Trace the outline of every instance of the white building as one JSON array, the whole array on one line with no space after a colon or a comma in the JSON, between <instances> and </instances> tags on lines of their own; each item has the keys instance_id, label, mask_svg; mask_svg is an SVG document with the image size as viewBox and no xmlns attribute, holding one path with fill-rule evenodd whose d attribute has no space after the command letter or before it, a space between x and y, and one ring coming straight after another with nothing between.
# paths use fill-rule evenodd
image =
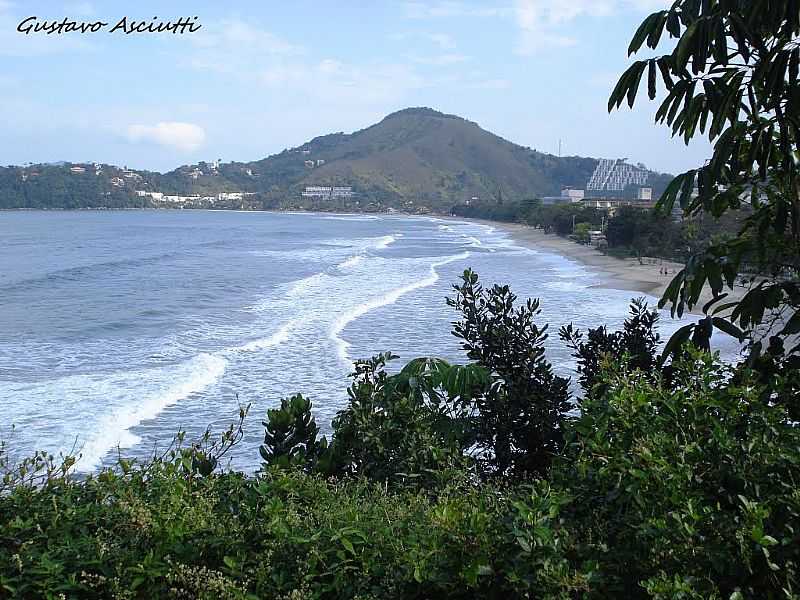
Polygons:
<instances>
[{"instance_id":1,"label":"white building","mask_svg":"<svg viewBox=\"0 0 800 600\"><path fill-rule=\"evenodd\" d=\"M625 159L601 159L599 162L586 187L587 190L596 192L605 191L623 191L629 185L642 186L646 184L648 179L649 174L647 170L628 164Z\"/></svg>"},{"instance_id":2,"label":"white building","mask_svg":"<svg viewBox=\"0 0 800 600\"><path fill-rule=\"evenodd\" d=\"M331 187L327 186L307 186L301 195L304 197L314 198L313 197L325 199L340 198L351 198L354 194L351 186L335 186Z\"/></svg>"},{"instance_id":3,"label":"white building","mask_svg":"<svg viewBox=\"0 0 800 600\"><path fill-rule=\"evenodd\" d=\"M583 200L585 196L585 191L582 189L575 189L568 187L562 189L561 193L561 197L572 203L579 202Z\"/></svg>"},{"instance_id":4,"label":"white building","mask_svg":"<svg viewBox=\"0 0 800 600\"><path fill-rule=\"evenodd\" d=\"M232 200L242 200L245 194L241 192L222 192L217 195L217 199L221 201Z\"/></svg>"}]
</instances>

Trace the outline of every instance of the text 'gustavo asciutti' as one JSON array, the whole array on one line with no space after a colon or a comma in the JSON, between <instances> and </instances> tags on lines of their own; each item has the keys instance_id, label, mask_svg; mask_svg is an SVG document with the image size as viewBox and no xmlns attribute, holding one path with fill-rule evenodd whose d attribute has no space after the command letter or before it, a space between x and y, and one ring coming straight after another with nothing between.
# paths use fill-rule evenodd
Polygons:
<instances>
[{"instance_id":1,"label":"text 'gustavo asciutti'","mask_svg":"<svg viewBox=\"0 0 800 600\"><path fill-rule=\"evenodd\" d=\"M66 17L60 20L41 20L36 16L31 16L22 20L17 27L17 31L26 35L38 33L49 35L58 35L72 33L81 33L85 34L102 32L128 34L159 33L183 34L196 32L203 26L197 22L198 17L184 17L174 20L165 20L154 17L150 20L134 20L124 16L111 27L110 22L100 21L76 21Z\"/></svg>"}]
</instances>

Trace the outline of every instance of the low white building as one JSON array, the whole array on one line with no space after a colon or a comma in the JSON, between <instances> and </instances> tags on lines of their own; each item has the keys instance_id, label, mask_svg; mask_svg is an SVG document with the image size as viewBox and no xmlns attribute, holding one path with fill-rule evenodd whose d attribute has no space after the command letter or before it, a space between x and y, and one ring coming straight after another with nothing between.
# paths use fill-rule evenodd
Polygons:
<instances>
[{"instance_id":1,"label":"low white building","mask_svg":"<svg viewBox=\"0 0 800 600\"><path fill-rule=\"evenodd\" d=\"M217 195L217 199L221 201L225 201L242 200L244 197L244 193L240 192L222 192Z\"/></svg>"},{"instance_id":2,"label":"low white building","mask_svg":"<svg viewBox=\"0 0 800 600\"><path fill-rule=\"evenodd\" d=\"M303 197L328 199L335 198L351 198L354 194L351 186L307 186L301 194Z\"/></svg>"},{"instance_id":3,"label":"low white building","mask_svg":"<svg viewBox=\"0 0 800 600\"><path fill-rule=\"evenodd\" d=\"M561 197L573 203L582 201L585 197L585 190L581 189L574 189L570 187L564 187L561 192Z\"/></svg>"}]
</instances>

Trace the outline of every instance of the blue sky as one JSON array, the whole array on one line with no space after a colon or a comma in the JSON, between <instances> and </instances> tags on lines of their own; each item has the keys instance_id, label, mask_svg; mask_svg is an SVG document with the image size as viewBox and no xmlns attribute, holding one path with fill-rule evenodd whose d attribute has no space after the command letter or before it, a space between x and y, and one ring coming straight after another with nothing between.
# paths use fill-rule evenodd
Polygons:
<instances>
[{"instance_id":1,"label":"blue sky","mask_svg":"<svg viewBox=\"0 0 800 600\"><path fill-rule=\"evenodd\" d=\"M659 0L511 0L507 2L356 0L119 2L0 1L0 105L4 117L0 123L0 164L53 161L99 161L163 171L200 160L255 160L326 133L362 129L401 107L426 106L465 117L516 143L556 154L560 137L564 154L629 159L657 170L675 172L695 166L710 154L707 141L694 142L688 148L651 120L657 106L640 100L633 111L606 112L607 98L617 78L629 63L625 48L642 18L667 3ZM32 15L41 20L101 21L171 19L197 16L202 28L195 34L110 34L110 27L96 34L24 35L15 31L20 21Z\"/></svg>"}]
</instances>

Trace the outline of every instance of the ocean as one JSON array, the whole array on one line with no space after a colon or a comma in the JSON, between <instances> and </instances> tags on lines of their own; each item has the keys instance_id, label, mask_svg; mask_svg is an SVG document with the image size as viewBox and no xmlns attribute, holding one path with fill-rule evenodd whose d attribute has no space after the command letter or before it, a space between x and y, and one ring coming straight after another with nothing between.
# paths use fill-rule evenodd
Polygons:
<instances>
[{"instance_id":1,"label":"ocean","mask_svg":"<svg viewBox=\"0 0 800 600\"><path fill-rule=\"evenodd\" d=\"M324 432L346 401L352 361L390 350L401 357L395 368L418 356L436 356L455 361L466 360L451 330L456 313L444 303L464 269L473 268L487 284L508 283L521 300L537 296L542 302L541 323L549 323L548 358L561 375L574 376L574 361L556 334L561 325L620 327L630 300L637 293L596 287L600 278L588 268L560 256L521 247L501 228L479 223L428 217L174 210L157 211L0 212L0 436L17 456L41 449L56 452L80 451L79 470L90 471L111 460L117 450L140 459L166 447L180 428L192 439L207 429L219 432L237 419L239 405L252 404L243 440L232 456L234 467L252 471L258 467L264 412L299 391L313 400L316 418ZM682 324L663 315L661 331L664 337Z\"/></svg>"}]
</instances>

